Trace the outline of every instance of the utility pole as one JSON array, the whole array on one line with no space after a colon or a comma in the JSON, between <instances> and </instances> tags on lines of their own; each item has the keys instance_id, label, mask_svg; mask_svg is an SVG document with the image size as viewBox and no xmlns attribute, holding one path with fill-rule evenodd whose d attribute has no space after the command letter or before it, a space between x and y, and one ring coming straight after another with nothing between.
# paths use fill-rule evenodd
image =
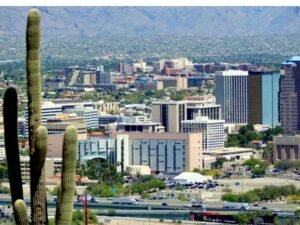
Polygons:
<instances>
[{"instance_id":1,"label":"utility pole","mask_svg":"<svg viewBox=\"0 0 300 225\"><path fill-rule=\"evenodd\" d=\"M85 193L84 204L84 217L85 225L88 225L88 212L87 197L87 193Z\"/></svg>"}]
</instances>

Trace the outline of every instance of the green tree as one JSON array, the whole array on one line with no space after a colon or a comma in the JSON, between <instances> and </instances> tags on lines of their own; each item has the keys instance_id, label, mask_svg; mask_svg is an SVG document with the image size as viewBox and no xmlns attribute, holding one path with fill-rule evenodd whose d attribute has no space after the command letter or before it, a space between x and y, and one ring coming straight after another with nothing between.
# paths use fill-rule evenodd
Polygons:
<instances>
[{"instance_id":1,"label":"green tree","mask_svg":"<svg viewBox=\"0 0 300 225\"><path fill-rule=\"evenodd\" d=\"M235 202L239 202L239 195L231 193L227 193L223 195L222 196L222 201Z\"/></svg>"},{"instance_id":2,"label":"green tree","mask_svg":"<svg viewBox=\"0 0 300 225\"><path fill-rule=\"evenodd\" d=\"M84 219L84 215L82 211L78 210L77 209L74 213L73 211L72 224L73 225L83 225ZM97 224L98 222L98 221L97 217L93 211L89 210L88 211L88 224Z\"/></svg>"},{"instance_id":3,"label":"green tree","mask_svg":"<svg viewBox=\"0 0 300 225\"><path fill-rule=\"evenodd\" d=\"M242 164L244 166L255 167L255 166L260 164L260 161L257 159L252 158L247 160Z\"/></svg>"},{"instance_id":4,"label":"green tree","mask_svg":"<svg viewBox=\"0 0 300 225\"><path fill-rule=\"evenodd\" d=\"M259 166L258 167L254 167L252 170L252 176L255 177L261 177L265 175L266 171L266 169Z\"/></svg>"},{"instance_id":5,"label":"green tree","mask_svg":"<svg viewBox=\"0 0 300 225\"><path fill-rule=\"evenodd\" d=\"M144 199L150 199L150 194L146 192L144 192L141 194L141 198Z\"/></svg>"},{"instance_id":6,"label":"green tree","mask_svg":"<svg viewBox=\"0 0 300 225\"><path fill-rule=\"evenodd\" d=\"M286 160L283 160L276 162L274 166L275 168L283 171L286 171L294 167L294 163L290 161Z\"/></svg>"},{"instance_id":7,"label":"green tree","mask_svg":"<svg viewBox=\"0 0 300 225\"><path fill-rule=\"evenodd\" d=\"M189 200L184 194L180 193L178 196L178 199L181 201L189 201Z\"/></svg>"},{"instance_id":8,"label":"green tree","mask_svg":"<svg viewBox=\"0 0 300 225\"><path fill-rule=\"evenodd\" d=\"M114 209L108 209L108 215L111 216L115 216L116 214L116 210Z\"/></svg>"},{"instance_id":9,"label":"green tree","mask_svg":"<svg viewBox=\"0 0 300 225\"><path fill-rule=\"evenodd\" d=\"M241 212L241 213L236 214L234 217L234 219L238 224L243 225L249 224L250 220L249 215L246 213Z\"/></svg>"},{"instance_id":10,"label":"green tree","mask_svg":"<svg viewBox=\"0 0 300 225\"><path fill-rule=\"evenodd\" d=\"M240 145L240 140L239 140L237 135L235 134L229 134L228 137L228 139L225 145L227 147L239 147Z\"/></svg>"},{"instance_id":11,"label":"green tree","mask_svg":"<svg viewBox=\"0 0 300 225\"><path fill-rule=\"evenodd\" d=\"M295 210L295 215L298 217L296 218L300 218L300 209L296 209L298 210Z\"/></svg>"},{"instance_id":12,"label":"green tree","mask_svg":"<svg viewBox=\"0 0 300 225\"><path fill-rule=\"evenodd\" d=\"M215 162L211 163L211 169L219 169L223 168L223 164L227 161L226 158L222 157L217 157Z\"/></svg>"}]
</instances>

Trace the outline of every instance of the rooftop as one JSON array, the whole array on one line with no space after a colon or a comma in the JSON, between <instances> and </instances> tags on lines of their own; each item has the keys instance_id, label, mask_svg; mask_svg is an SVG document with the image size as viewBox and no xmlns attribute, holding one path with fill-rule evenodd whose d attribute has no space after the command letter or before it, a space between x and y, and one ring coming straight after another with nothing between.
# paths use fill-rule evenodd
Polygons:
<instances>
[{"instance_id":1,"label":"rooftop","mask_svg":"<svg viewBox=\"0 0 300 225\"><path fill-rule=\"evenodd\" d=\"M300 56L294 56L289 59L286 61L291 62L300 61Z\"/></svg>"},{"instance_id":2,"label":"rooftop","mask_svg":"<svg viewBox=\"0 0 300 225\"><path fill-rule=\"evenodd\" d=\"M216 74L218 76L246 76L248 75L248 71L236 70L228 70L226 71L216 71L215 75Z\"/></svg>"}]
</instances>

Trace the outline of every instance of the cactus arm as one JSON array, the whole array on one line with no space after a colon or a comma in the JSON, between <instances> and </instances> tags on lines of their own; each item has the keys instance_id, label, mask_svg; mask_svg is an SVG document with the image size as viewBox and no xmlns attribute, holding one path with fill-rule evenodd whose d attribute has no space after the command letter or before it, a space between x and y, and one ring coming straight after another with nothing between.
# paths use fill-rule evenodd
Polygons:
<instances>
[{"instance_id":1,"label":"cactus arm","mask_svg":"<svg viewBox=\"0 0 300 225\"><path fill-rule=\"evenodd\" d=\"M60 208L60 204L61 190L61 184L60 184L56 187L58 187L57 192L56 207L56 213L55 218L58 218L59 216Z\"/></svg>"},{"instance_id":2,"label":"cactus arm","mask_svg":"<svg viewBox=\"0 0 300 225\"><path fill-rule=\"evenodd\" d=\"M38 171L41 171L44 165L47 153L47 144L48 146L47 138L48 134L47 132L47 128L43 126L39 126L36 131L35 146L35 152L32 156L33 167L36 171L38 174Z\"/></svg>"},{"instance_id":3,"label":"cactus arm","mask_svg":"<svg viewBox=\"0 0 300 225\"><path fill-rule=\"evenodd\" d=\"M6 91L4 95L3 113L4 119L5 148L7 161L8 171L12 201L12 205L18 199L23 199L22 181L21 174L19 152L18 139L17 116L17 104L18 104L16 88L10 87Z\"/></svg>"},{"instance_id":4,"label":"cactus arm","mask_svg":"<svg viewBox=\"0 0 300 225\"><path fill-rule=\"evenodd\" d=\"M76 159L77 147L77 129L72 125L67 127L65 132L63 146L63 155L62 174L61 191L59 195L59 206L56 213L56 225L70 225L72 220L73 206L74 189L75 183Z\"/></svg>"},{"instance_id":5,"label":"cactus arm","mask_svg":"<svg viewBox=\"0 0 300 225\"><path fill-rule=\"evenodd\" d=\"M14 202L13 206L15 221L16 225L29 225L29 222L27 216L27 209L26 205L24 201L20 199L19 199Z\"/></svg>"}]
</instances>

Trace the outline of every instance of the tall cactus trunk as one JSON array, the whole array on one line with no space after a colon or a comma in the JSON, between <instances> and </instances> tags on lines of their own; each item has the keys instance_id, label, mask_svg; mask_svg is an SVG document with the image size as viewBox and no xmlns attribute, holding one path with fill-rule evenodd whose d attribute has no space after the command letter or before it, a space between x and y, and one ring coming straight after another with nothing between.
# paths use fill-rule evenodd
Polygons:
<instances>
[{"instance_id":1,"label":"tall cactus trunk","mask_svg":"<svg viewBox=\"0 0 300 225\"><path fill-rule=\"evenodd\" d=\"M36 225L43 225L47 223L46 214L46 206L45 181L44 168L36 169L35 161L37 157L35 156L36 152L35 145L36 136L36 132L37 128L41 125L41 83L40 60L40 14L38 10L34 9L29 12L27 20L26 41L26 47L27 53L26 57L27 67L27 80L28 106L29 126L30 166L30 175L31 181L30 185L31 191L31 210L32 208L31 219L32 223Z\"/></svg>"},{"instance_id":2,"label":"tall cactus trunk","mask_svg":"<svg viewBox=\"0 0 300 225\"><path fill-rule=\"evenodd\" d=\"M9 178L10 184L10 188L12 199L12 204L19 199L23 199L22 181L21 174L19 152L18 137L17 118L18 114L17 112L18 106L17 108L18 102L16 89L10 86L6 91L4 97L3 113L4 119L5 148L6 152L8 171Z\"/></svg>"}]
</instances>

